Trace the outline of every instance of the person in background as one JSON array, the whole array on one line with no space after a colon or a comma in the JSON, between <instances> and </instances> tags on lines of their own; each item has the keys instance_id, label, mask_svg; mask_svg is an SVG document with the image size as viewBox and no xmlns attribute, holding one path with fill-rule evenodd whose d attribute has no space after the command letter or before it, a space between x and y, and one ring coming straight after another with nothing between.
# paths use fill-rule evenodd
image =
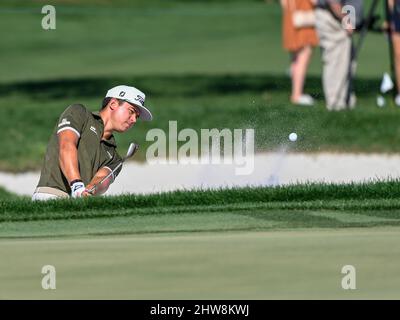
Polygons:
<instances>
[{"instance_id":1,"label":"person in background","mask_svg":"<svg viewBox=\"0 0 400 320\"><path fill-rule=\"evenodd\" d=\"M389 10L388 15L388 20L389 25L392 44L390 50L393 50L393 63L394 67L393 74L395 80L396 86L396 91L397 93L395 97L395 104L400 107L400 46L400 0L387 0L388 10Z\"/></svg>"},{"instance_id":2,"label":"person in background","mask_svg":"<svg viewBox=\"0 0 400 320\"><path fill-rule=\"evenodd\" d=\"M356 25L349 25L344 23L347 13L344 9L345 4L354 7L356 24L362 20L362 0L316 0L316 7L315 11L316 19L316 27L320 41L323 67L322 74L323 89L326 102L327 109L337 111L355 107L356 97L353 91L350 87L349 71L355 72L356 64L352 57L353 44L352 43L352 38Z\"/></svg>"},{"instance_id":3,"label":"person in background","mask_svg":"<svg viewBox=\"0 0 400 320\"><path fill-rule=\"evenodd\" d=\"M315 28L315 22L314 9L311 0L281 0L281 4L283 11L283 47L291 54L291 64L290 69L292 84L292 88L290 100L293 104L304 105L313 105L314 101L311 96L303 92L306 75L313 48L318 45L318 37Z\"/></svg>"}]
</instances>

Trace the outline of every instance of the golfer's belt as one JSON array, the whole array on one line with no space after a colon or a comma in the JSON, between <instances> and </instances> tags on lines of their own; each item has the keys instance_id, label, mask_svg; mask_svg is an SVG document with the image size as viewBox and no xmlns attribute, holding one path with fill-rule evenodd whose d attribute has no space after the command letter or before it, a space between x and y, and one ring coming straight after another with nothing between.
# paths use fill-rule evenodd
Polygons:
<instances>
[{"instance_id":1,"label":"golfer's belt","mask_svg":"<svg viewBox=\"0 0 400 320\"><path fill-rule=\"evenodd\" d=\"M67 198L69 197L68 193L65 192L55 188L49 187L37 187L34 193L45 193L55 195L62 198Z\"/></svg>"}]
</instances>

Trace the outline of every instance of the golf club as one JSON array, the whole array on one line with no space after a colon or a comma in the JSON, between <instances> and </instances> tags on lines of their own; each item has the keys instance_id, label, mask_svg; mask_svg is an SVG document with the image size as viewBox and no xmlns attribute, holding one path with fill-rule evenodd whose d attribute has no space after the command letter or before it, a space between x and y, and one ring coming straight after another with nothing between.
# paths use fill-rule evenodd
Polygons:
<instances>
[{"instance_id":1,"label":"golf club","mask_svg":"<svg viewBox=\"0 0 400 320\"><path fill-rule=\"evenodd\" d=\"M127 153L125 157L123 157L121 161L115 169L111 171L108 175L90 189L87 191L92 194L94 193L94 192L98 187L100 185L112 175L121 167L125 160L131 157L135 154L139 147L139 145L132 142L129 147Z\"/></svg>"}]
</instances>

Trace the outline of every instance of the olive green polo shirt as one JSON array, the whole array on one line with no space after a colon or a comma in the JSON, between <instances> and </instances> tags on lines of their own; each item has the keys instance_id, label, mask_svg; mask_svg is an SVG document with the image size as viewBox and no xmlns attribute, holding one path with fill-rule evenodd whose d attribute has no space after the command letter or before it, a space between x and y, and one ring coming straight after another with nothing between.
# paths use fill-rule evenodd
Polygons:
<instances>
[{"instance_id":1,"label":"olive green polo shirt","mask_svg":"<svg viewBox=\"0 0 400 320\"><path fill-rule=\"evenodd\" d=\"M72 104L61 115L58 122L53 131L52 135L48 144L39 182L37 187L50 187L58 189L70 194L71 190L67 180L62 172L59 163L59 152L58 133L68 129L76 133L79 138L77 147L78 149L78 157L79 169L83 183L86 185L90 182L99 169L106 167L112 170L120 163L122 159L116 151L116 143L113 135L109 140L102 140L104 128L104 124L98 112L91 112L80 104ZM114 175L114 179L120 173L121 166Z\"/></svg>"}]
</instances>

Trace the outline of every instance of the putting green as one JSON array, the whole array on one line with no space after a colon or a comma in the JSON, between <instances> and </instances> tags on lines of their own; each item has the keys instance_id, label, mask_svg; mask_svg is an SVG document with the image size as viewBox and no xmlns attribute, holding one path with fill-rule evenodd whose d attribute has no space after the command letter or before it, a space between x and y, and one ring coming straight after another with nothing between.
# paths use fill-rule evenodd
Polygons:
<instances>
[{"instance_id":1,"label":"putting green","mask_svg":"<svg viewBox=\"0 0 400 320\"><path fill-rule=\"evenodd\" d=\"M400 277L398 272L400 264L399 245L399 227L376 227L360 229L304 229L292 231L229 232L221 233L204 232L200 233L178 233L114 236L25 239L0 239L0 299L297 299L400 299ZM56 269L56 290L45 290L41 288L42 277L41 270L44 265L53 265ZM353 265L356 269L356 290L345 290L340 286L344 276L341 272L343 265Z\"/></svg>"}]
</instances>

